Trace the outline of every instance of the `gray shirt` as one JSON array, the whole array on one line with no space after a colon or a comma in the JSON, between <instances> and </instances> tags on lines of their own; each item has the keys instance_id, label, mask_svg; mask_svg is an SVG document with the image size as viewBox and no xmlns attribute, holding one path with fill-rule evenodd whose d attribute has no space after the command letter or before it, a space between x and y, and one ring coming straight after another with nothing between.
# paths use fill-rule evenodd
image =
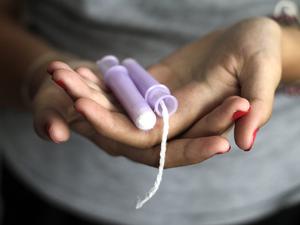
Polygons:
<instances>
[{"instance_id":1,"label":"gray shirt","mask_svg":"<svg viewBox=\"0 0 300 225\"><path fill-rule=\"evenodd\" d=\"M277 95L272 119L259 133L253 150L247 154L235 148L228 154L218 156L198 165L166 170L161 187L156 196L140 210L135 210L137 195L143 195L153 183L157 170L146 166L137 164L121 157L117 158L109 156L85 139L75 134L68 143L57 145L39 139L33 131L31 115L9 110L0 112L0 145L10 163L23 180L48 199L83 215L101 220L106 220L122 224L145 225L171 224L175 225L224 224L231 224L248 221L268 214L279 208L297 203L300 199L300 165L299 161L300 107L300 99ZM182 45L214 29L251 16L270 14L277 0L260 1L256 0L153 0L149 1L135 0L42 0L33 0L28 3L29 28L40 35L54 46L94 60L106 54L115 54L120 57L135 57L146 65L153 63Z\"/></svg>"}]
</instances>

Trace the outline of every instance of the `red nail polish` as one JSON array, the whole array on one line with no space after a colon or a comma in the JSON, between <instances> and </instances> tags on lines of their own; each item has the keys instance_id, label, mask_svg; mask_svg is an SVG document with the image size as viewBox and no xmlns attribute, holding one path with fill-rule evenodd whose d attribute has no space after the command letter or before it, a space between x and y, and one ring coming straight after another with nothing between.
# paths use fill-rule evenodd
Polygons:
<instances>
[{"instance_id":1,"label":"red nail polish","mask_svg":"<svg viewBox=\"0 0 300 225\"><path fill-rule=\"evenodd\" d=\"M259 130L259 128L257 128L253 133L253 135L251 143L250 148L245 150L246 151L250 151L252 148L254 144L256 137L257 133Z\"/></svg>"},{"instance_id":2,"label":"red nail polish","mask_svg":"<svg viewBox=\"0 0 300 225\"><path fill-rule=\"evenodd\" d=\"M58 80L56 81L54 80L57 85L59 85L62 89L67 90L67 89L63 81L62 80Z\"/></svg>"},{"instance_id":3,"label":"red nail polish","mask_svg":"<svg viewBox=\"0 0 300 225\"><path fill-rule=\"evenodd\" d=\"M246 114L248 113L245 111L236 111L233 115L232 119L233 117L233 121L237 121L238 119L242 117Z\"/></svg>"},{"instance_id":4,"label":"red nail polish","mask_svg":"<svg viewBox=\"0 0 300 225\"><path fill-rule=\"evenodd\" d=\"M251 107L251 105L247 111L240 111L240 110L235 112L233 115L232 119L234 120L232 121L236 121L245 115L250 111Z\"/></svg>"}]
</instances>

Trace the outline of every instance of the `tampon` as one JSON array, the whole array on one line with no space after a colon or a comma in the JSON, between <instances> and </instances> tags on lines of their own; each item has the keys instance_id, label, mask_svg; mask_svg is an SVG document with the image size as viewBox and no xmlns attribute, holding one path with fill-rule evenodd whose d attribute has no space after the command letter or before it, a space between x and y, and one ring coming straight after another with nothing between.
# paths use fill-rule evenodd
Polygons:
<instances>
[{"instance_id":1,"label":"tampon","mask_svg":"<svg viewBox=\"0 0 300 225\"><path fill-rule=\"evenodd\" d=\"M169 115L175 113L178 107L178 102L175 97L171 95L169 88L161 84L152 77L136 60L130 58L126 58L121 64L126 67L129 75L140 92L147 102L155 112L157 115L162 116L162 109L159 102L163 101L164 102L168 111Z\"/></svg>"},{"instance_id":2,"label":"tampon","mask_svg":"<svg viewBox=\"0 0 300 225\"><path fill-rule=\"evenodd\" d=\"M138 128L142 130L150 130L155 126L156 122L156 116L141 94L136 87L130 78L127 69L123 66L119 64L119 60L114 56L106 56L96 62L104 77L104 81L113 92L114 94L126 111L131 119Z\"/></svg>"}]
</instances>

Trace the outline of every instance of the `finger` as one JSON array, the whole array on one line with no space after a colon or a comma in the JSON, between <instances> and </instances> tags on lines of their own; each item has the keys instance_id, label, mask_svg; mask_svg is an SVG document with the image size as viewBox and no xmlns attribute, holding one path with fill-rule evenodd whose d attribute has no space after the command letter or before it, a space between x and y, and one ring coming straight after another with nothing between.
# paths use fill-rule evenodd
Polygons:
<instances>
[{"instance_id":1,"label":"finger","mask_svg":"<svg viewBox=\"0 0 300 225\"><path fill-rule=\"evenodd\" d=\"M218 154L224 154L230 150L230 145L226 139L222 137L218 136L213 136L211 137L207 137L191 139L179 139L173 140L168 143L166 155L165 168L169 168L190 165L199 163L212 157ZM160 149L159 145L153 148L149 149L139 149L130 147L119 143L110 139L97 135L92 140L99 146L107 152L112 155L121 155L131 160L144 164L155 167L159 166Z\"/></svg>"},{"instance_id":2,"label":"finger","mask_svg":"<svg viewBox=\"0 0 300 225\"><path fill-rule=\"evenodd\" d=\"M94 100L115 111L115 107L111 104L107 104L108 101L112 102L111 98L106 95L103 91L107 91L107 87L105 86L103 81L87 67L78 67L75 71L67 64L63 62L59 61L55 61L50 63L47 69L47 72L52 75L54 81L69 94L70 97L75 100L80 97L85 97L85 95L88 95L89 88L95 89L96 93L91 91L94 95L91 94L90 97L93 97ZM75 86L80 84L81 88L84 88L84 92L81 94L86 94L83 96L80 95L79 87ZM65 83L64 79L64 74L69 77ZM76 78L75 80L75 84L71 85L72 78ZM79 74L81 79L77 78L77 74ZM58 73L58 75L54 74ZM97 93L100 92L101 94Z\"/></svg>"},{"instance_id":3,"label":"finger","mask_svg":"<svg viewBox=\"0 0 300 225\"><path fill-rule=\"evenodd\" d=\"M166 158L165 167L168 168L181 166L185 166L199 163L212 157L218 154L223 154L230 151L231 147L229 143L225 138L218 136L213 136L209 137L205 137L192 139L182 139L171 141L168 145L168 149L166 154ZM153 151L159 152L160 148L158 147ZM158 165L157 160L156 165Z\"/></svg>"},{"instance_id":4,"label":"finger","mask_svg":"<svg viewBox=\"0 0 300 225\"><path fill-rule=\"evenodd\" d=\"M101 84L100 79L97 75L92 72L89 68L85 67L79 67L74 70L67 64L63 62L59 61L53 61L48 65L47 72L51 75L53 75L55 71L60 70L67 70L73 72L77 72L83 78L91 83L95 87ZM95 89L97 89L96 87Z\"/></svg>"},{"instance_id":5,"label":"finger","mask_svg":"<svg viewBox=\"0 0 300 225\"><path fill-rule=\"evenodd\" d=\"M106 92L108 91L108 89L104 83L104 81L97 76L93 71L88 68L84 67L80 67L76 69L75 70L88 85L89 87L94 89L98 91L100 90Z\"/></svg>"},{"instance_id":6,"label":"finger","mask_svg":"<svg viewBox=\"0 0 300 225\"><path fill-rule=\"evenodd\" d=\"M34 127L36 131L39 136L46 140L50 140L56 143L60 143L64 142L68 140L70 136L70 132L68 127L67 122L61 114L61 113L53 109L47 108L49 109L45 108L40 110L35 114L34 119Z\"/></svg>"},{"instance_id":7,"label":"finger","mask_svg":"<svg viewBox=\"0 0 300 225\"><path fill-rule=\"evenodd\" d=\"M83 80L84 83L87 84L88 87L93 89L97 91L103 92L104 91L102 87L102 85L99 79L97 78L93 78L89 76L96 76L94 73L87 68L83 67L79 67L81 68L75 69L75 72L80 76L81 80ZM86 73L89 74L87 77ZM89 71L91 72L88 72ZM91 73L93 74L90 74Z\"/></svg>"},{"instance_id":8,"label":"finger","mask_svg":"<svg viewBox=\"0 0 300 225\"><path fill-rule=\"evenodd\" d=\"M250 106L249 102L244 98L237 96L231 96L226 99L222 104L218 106L211 112L202 118L191 127L183 136L191 138L196 137L216 135L220 135L232 126L234 122L243 116L246 115L249 110Z\"/></svg>"},{"instance_id":9,"label":"finger","mask_svg":"<svg viewBox=\"0 0 300 225\"><path fill-rule=\"evenodd\" d=\"M237 145L241 148L245 150L250 150L253 146L258 129L264 125L268 121L271 116L275 94L275 91L280 81L281 73L281 68L280 61L272 58L268 60L264 57L263 59L255 59L259 62L251 62L251 67L245 69L244 74L241 75L241 96L249 100L251 105L251 109L249 113L244 117L236 123L235 134L235 138Z\"/></svg>"},{"instance_id":10,"label":"finger","mask_svg":"<svg viewBox=\"0 0 300 225\"><path fill-rule=\"evenodd\" d=\"M100 80L101 81L99 77L88 68L84 67L80 67L75 70L78 74L79 74L84 78L93 82L97 84L100 84Z\"/></svg>"},{"instance_id":11,"label":"finger","mask_svg":"<svg viewBox=\"0 0 300 225\"><path fill-rule=\"evenodd\" d=\"M67 70L72 71L74 70L67 64L61 61L54 61L50 63L47 68L47 72L52 75L54 72L55 71L59 69L63 69Z\"/></svg>"},{"instance_id":12,"label":"finger","mask_svg":"<svg viewBox=\"0 0 300 225\"><path fill-rule=\"evenodd\" d=\"M93 88L90 88L87 84L76 72L64 69L58 69L53 72L52 78L59 86L63 88L70 97L75 101L80 98L89 98L93 100L104 107L110 110L116 110L116 107L112 104L112 100L102 92L99 88L100 87L93 86ZM95 90L96 87L99 90Z\"/></svg>"}]
</instances>

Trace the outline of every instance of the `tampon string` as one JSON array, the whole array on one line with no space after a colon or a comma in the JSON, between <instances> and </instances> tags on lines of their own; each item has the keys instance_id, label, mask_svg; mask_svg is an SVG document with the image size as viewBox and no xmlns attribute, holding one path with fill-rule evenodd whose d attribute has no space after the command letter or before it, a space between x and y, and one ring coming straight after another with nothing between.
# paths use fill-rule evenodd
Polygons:
<instances>
[{"instance_id":1,"label":"tampon string","mask_svg":"<svg viewBox=\"0 0 300 225\"><path fill-rule=\"evenodd\" d=\"M137 204L136 205L136 209L140 209L143 205L153 197L159 188L160 185L162 180L164 166L165 164L165 159L167 147L167 140L169 128L169 115L168 110L164 102L162 100L160 103L160 107L162 108L163 128L162 139L161 143L160 156L158 172L154 185L147 193L143 199L138 198Z\"/></svg>"},{"instance_id":2,"label":"tampon string","mask_svg":"<svg viewBox=\"0 0 300 225\"><path fill-rule=\"evenodd\" d=\"M147 193L143 199L139 199L136 205L136 209L140 208L155 195L160 186L162 179L167 147L167 140L169 129L169 117L176 112L178 105L177 99L171 95L170 91L166 86L161 84L157 81L139 64L133 59L127 59L122 62L122 65L119 64L119 60L114 56L106 56L96 62L104 75L104 79L128 114L137 127L142 130L147 130L151 129L155 126L156 120L155 114L163 118L163 128L160 152L159 166L157 175L153 186Z\"/></svg>"}]
</instances>

